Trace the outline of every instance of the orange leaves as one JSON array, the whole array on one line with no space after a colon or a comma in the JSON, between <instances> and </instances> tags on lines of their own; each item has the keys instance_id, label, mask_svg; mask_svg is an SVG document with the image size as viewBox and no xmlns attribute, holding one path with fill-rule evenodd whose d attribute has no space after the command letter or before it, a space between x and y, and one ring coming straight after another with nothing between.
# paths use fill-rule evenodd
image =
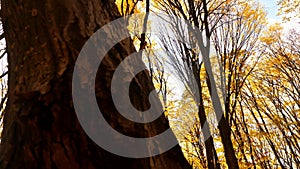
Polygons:
<instances>
[{"instance_id":1,"label":"orange leaves","mask_svg":"<svg viewBox=\"0 0 300 169\"><path fill-rule=\"evenodd\" d=\"M280 23L276 23L274 24L269 26L269 27L265 32L264 30L263 35L260 39L262 42L268 44L266 45L270 45L281 40L282 33L283 29L282 25Z\"/></svg>"},{"instance_id":2,"label":"orange leaves","mask_svg":"<svg viewBox=\"0 0 300 169\"><path fill-rule=\"evenodd\" d=\"M289 20L293 18L294 17L298 17L299 19L300 15L300 0L280 0L278 1L279 9L279 14L283 16L284 21L291 21Z\"/></svg>"},{"instance_id":3,"label":"orange leaves","mask_svg":"<svg viewBox=\"0 0 300 169\"><path fill-rule=\"evenodd\" d=\"M122 16L129 15L135 13L140 13L140 10L142 6L139 6L141 2L142 2L144 1L136 0L116 0L115 2L118 8L118 9Z\"/></svg>"}]
</instances>

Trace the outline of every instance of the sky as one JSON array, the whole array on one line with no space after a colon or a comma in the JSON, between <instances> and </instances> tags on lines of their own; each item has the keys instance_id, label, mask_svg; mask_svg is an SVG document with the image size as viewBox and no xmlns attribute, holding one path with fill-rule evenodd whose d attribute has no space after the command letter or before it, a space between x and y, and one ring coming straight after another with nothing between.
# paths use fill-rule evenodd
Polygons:
<instances>
[{"instance_id":1,"label":"sky","mask_svg":"<svg viewBox=\"0 0 300 169\"><path fill-rule=\"evenodd\" d=\"M265 8L268 13L267 17L268 17L270 23L273 23L277 21L281 21L281 17L279 16L277 16L278 11L277 0L257 0L263 5L264 5Z\"/></svg>"},{"instance_id":2,"label":"sky","mask_svg":"<svg viewBox=\"0 0 300 169\"><path fill-rule=\"evenodd\" d=\"M268 18L273 19L280 19L280 17L278 16L276 16L278 11L277 1L275 0L259 0L259 2L261 2L265 7L268 12Z\"/></svg>"},{"instance_id":3,"label":"sky","mask_svg":"<svg viewBox=\"0 0 300 169\"><path fill-rule=\"evenodd\" d=\"M299 30L300 32L299 26L300 22L300 18L292 18L290 21L282 22L283 21L281 16L277 16L278 10L277 1L279 0L258 0L258 2L259 2L264 6L266 11L268 12L267 16L269 23L269 24L273 24L277 22L281 23L281 25L283 28L283 32L287 33L292 29Z\"/></svg>"}]
</instances>

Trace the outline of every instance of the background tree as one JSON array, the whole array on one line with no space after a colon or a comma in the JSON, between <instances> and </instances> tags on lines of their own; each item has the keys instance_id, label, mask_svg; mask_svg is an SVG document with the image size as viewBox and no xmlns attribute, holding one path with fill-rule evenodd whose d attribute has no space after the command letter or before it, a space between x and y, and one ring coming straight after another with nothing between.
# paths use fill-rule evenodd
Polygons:
<instances>
[{"instance_id":1,"label":"background tree","mask_svg":"<svg viewBox=\"0 0 300 169\"><path fill-rule=\"evenodd\" d=\"M174 40L169 37L161 37L162 45L171 61L176 72L179 77L184 83L190 91L191 90L197 88L199 93L195 94L200 97L195 99L196 95L193 96L198 106L198 115L200 122L202 128L207 120L207 116L204 108L202 94L203 90L202 81L203 77L200 78L200 70L203 65L200 56L200 50L195 48L195 42L192 38L189 39L190 43L194 45L189 46L182 42L173 42ZM203 31L206 37L210 38L212 31L219 20L230 7L231 5L223 1L219 1L209 2L205 1L157 1L157 8L161 10L171 16L178 16L190 21L191 24L196 27L190 29L200 29L200 31ZM211 132L209 130L205 131L209 137L205 142L205 146L206 156L208 164L208 168L220 168L220 167L214 146L213 138L209 136L211 136ZM228 157L227 161L233 160L231 168L237 168L237 161L230 157ZM174 20L172 24L173 24L174 28L180 27L179 23ZM196 81L196 85L191 83L190 77L194 77ZM234 152L229 150L229 149L234 150L230 148L226 151L227 155L233 153L233 157L234 157ZM179 35L175 35L179 38L189 36L184 34ZM207 23L213 23L210 25ZM201 56L204 57L209 57L207 56Z\"/></svg>"},{"instance_id":2,"label":"background tree","mask_svg":"<svg viewBox=\"0 0 300 169\"><path fill-rule=\"evenodd\" d=\"M219 131L215 130L213 125L210 130L208 135L215 135L210 133L213 130L217 135L216 140L221 137L224 149L226 160L229 168L237 168L238 164L234 147L231 141L231 125L233 115L236 109L237 101L240 94L240 90L245 80L249 75L254 65L249 64L251 59L255 58L254 53L257 40L262 27L265 23L265 14L260 5L253 2L239 1L234 2L228 1L211 1L207 2L203 1L172 1L163 2L159 1L157 4L159 9L171 15L179 16L188 20L194 25L204 32L207 36L213 40L217 56L213 64L215 72L221 72L215 74L221 84L217 84L224 90L219 95L223 97L224 111L224 116L218 125ZM198 116L202 127L209 117L215 111L208 108L213 106L208 96L211 91L211 82L206 73L202 60L200 50L193 46L189 46L181 42L176 42L169 37L161 36L162 45L171 61L170 61L180 79L191 89L195 86L199 86L199 92L200 102L195 104L198 105ZM219 163L215 148L213 138L211 138L205 141L206 155L208 163L208 168L216 168L215 164ZM190 77L195 76L197 84L191 84ZM180 27L180 25L174 21L174 27ZM184 34L176 36L180 37L189 36ZM189 39L192 45L193 39Z\"/></svg>"},{"instance_id":3,"label":"background tree","mask_svg":"<svg viewBox=\"0 0 300 169\"><path fill-rule=\"evenodd\" d=\"M238 1L232 9L228 13L228 14L222 17L217 27L213 33L212 37L217 57L217 63L215 63L215 72L221 72L216 74L221 89L223 89L220 94L223 98L224 112L224 119L230 128L226 129L227 131L231 131L233 135L234 145L235 150L241 168L249 167L249 160L247 160L245 151L244 142L241 138L241 132L243 129L238 126L240 118L244 118L244 115L239 113L238 103L241 99L242 89L244 86L245 82L257 64L260 54L258 41L260 36L261 31L266 24L266 14L258 2L251 1Z\"/></svg>"},{"instance_id":4,"label":"background tree","mask_svg":"<svg viewBox=\"0 0 300 169\"><path fill-rule=\"evenodd\" d=\"M283 15L284 20L290 21L289 20L296 17L298 18L300 17L299 12L300 14L300 1L298 0L290 0L288 1L281 0L277 1L277 2L279 6L279 14L282 15Z\"/></svg>"},{"instance_id":5,"label":"background tree","mask_svg":"<svg viewBox=\"0 0 300 169\"><path fill-rule=\"evenodd\" d=\"M5 106L7 98L7 76L8 72L7 70L6 53L5 42L3 30L1 21L0 22L0 69L0 99L0 135L1 136L2 129L3 127L2 123L3 119L3 113ZM0 137L0 141L1 141L1 137ZM1 20L1 16L0 19Z\"/></svg>"},{"instance_id":6,"label":"background tree","mask_svg":"<svg viewBox=\"0 0 300 169\"><path fill-rule=\"evenodd\" d=\"M258 165L268 168L272 168L273 165L278 165L282 168L295 168L299 167L299 145L297 144L299 137L299 133L297 129L299 118L299 94L298 90L299 86L299 46L299 33L295 30L290 30L287 35L284 35L282 27L278 24L276 24L271 26L262 39L264 46L266 50L262 59L252 75L251 79L247 83L247 90L244 91L244 104L248 107L243 111L251 113L250 118L254 119L252 127L247 127L250 132L254 132L254 129L259 130L259 135L253 135L251 140L254 144L260 146L253 146L255 161L257 161Z\"/></svg>"}]
</instances>

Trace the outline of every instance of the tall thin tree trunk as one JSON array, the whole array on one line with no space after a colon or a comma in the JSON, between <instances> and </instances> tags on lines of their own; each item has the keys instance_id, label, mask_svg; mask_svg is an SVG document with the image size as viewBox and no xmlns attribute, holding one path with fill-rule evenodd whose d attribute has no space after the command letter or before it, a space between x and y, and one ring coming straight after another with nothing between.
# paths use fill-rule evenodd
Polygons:
<instances>
[{"instance_id":1,"label":"tall thin tree trunk","mask_svg":"<svg viewBox=\"0 0 300 169\"><path fill-rule=\"evenodd\" d=\"M205 138L204 136L205 142L205 146L207 162L208 169L220 169L220 164L218 160L218 157L215 150L213 138L209 129L207 130L209 131L204 131L207 133L202 133L209 136L209 138ZM203 127L207 121L207 117L205 111L203 99L202 94L202 88L199 73L197 73L197 71L193 71L195 72L194 75L197 80L199 88L199 97L198 115L200 120L201 126L202 130L203 128Z\"/></svg>"},{"instance_id":2,"label":"tall thin tree trunk","mask_svg":"<svg viewBox=\"0 0 300 169\"><path fill-rule=\"evenodd\" d=\"M228 123L228 120L225 119L224 113L221 114L220 120L218 124L218 127L222 141L223 146L224 148L224 152L227 164L230 169L238 169L239 167L237 158L235 154L235 152L231 138L231 129ZM211 82L209 78L206 79L207 82L210 94L212 93L212 91Z\"/></svg>"},{"instance_id":3,"label":"tall thin tree trunk","mask_svg":"<svg viewBox=\"0 0 300 169\"><path fill-rule=\"evenodd\" d=\"M163 154L154 157L138 159L134 159L117 156L102 149L91 140L82 129L77 119L72 102L71 88L73 68L78 54L86 40L100 27L117 18L119 14L112 0L18 0L1 0L1 6L3 24L7 47L9 71L9 79L8 100L4 118L4 127L0 149L0 169L80 169L84 168L89 169L117 169L122 168L139 169L143 168L150 169L180 169L190 168L178 146ZM168 121L162 116L153 123L145 124L136 124L123 119L114 107L110 93L111 78L116 68L123 58L134 52L134 47L130 39L126 39L114 47L104 60L96 80L96 93L101 110L106 118L118 131L138 137L144 137L158 134L168 128ZM142 72L138 76L136 81L132 83L132 89L131 96L133 104L137 107L146 109L149 105L147 99L149 92L154 88L147 72Z\"/></svg>"},{"instance_id":4,"label":"tall thin tree trunk","mask_svg":"<svg viewBox=\"0 0 300 169\"><path fill-rule=\"evenodd\" d=\"M217 107L221 107L221 105L219 101L219 105L214 105L215 112L216 113L222 113L222 115L219 122L218 127L222 141L224 148L224 150L226 161L227 164L230 169L239 169L238 161L236 155L235 157L235 152L233 146L231 138L231 129L229 125L224 116L224 113L222 112L217 112L219 111L215 109ZM205 30L206 38L209 38L210 40L211 33L210 31L208 19L209 15L207 4L207 0L203 0L204 20ZM207 82L207 83L209 87L210 94L212 99L214 99L213 96L212 92L216 92L217 91L212 91L212 86L215 90L216 88L216 86L214 82L214 79L209 79L208 77ZM205 65L206 69L210 69L206 67L210 65ZM207 56L203 56L205 57L209 57L209 53ZM212 73L210 73L211 75L212 77Z\"/></svg>"}]
</instances>

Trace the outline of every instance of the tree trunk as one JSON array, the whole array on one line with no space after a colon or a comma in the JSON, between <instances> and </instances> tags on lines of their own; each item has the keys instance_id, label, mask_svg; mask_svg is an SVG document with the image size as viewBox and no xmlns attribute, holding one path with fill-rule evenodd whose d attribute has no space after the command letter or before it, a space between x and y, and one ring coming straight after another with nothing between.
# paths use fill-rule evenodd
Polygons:
<instances>
[{"instance_id":1,"label":"tree trunk","mask_svg":"<svg viewBox=\"0 0 300 169\"><path fill-rule=\"evenodd\" d=\"M47 0L43 1L33 0L1 0L2 18L7 47L9 71L9 79L8 100L4 118L4 126L0 151L0 169L80 169L84 168L91 169L107 169L122 168L139 169L143 168L172 169L191 168L185 159L178 145L165 153L152 157L135 159L118 156L108 152L97 145L85 134L78 121L73 107L71 85L72 87L72 75L75 62L80 51L85 42L97 29L120 16L112 0ZM116 68L122 59L135 51L130 39L126 39L114 47L109 53L103 62L96 80L96 95L103 114L112 126L117 130L131 136L142 137L152 136L160 133L169 127L168 122L163 116L151 123L145 124L137 124L124 119L116 110L113 104L110 91L111 78ZM142 109L149 107L147 100L148 94L154 88L147 72L141 72L131 86L131 98L134 105Z\"/></svg>"},{"instance_id":2,"label":"tree trunk","mask_svg":"<svg viewBox=\"0 0 300 169\"><path fill-rule=\"evenodd\" d=\"M218 160L218 158L215 147L214 146L214 141L211 133L209 129L205 131L204 130L204 134L202 131L205 140L204 140L206 152L207 161L207 165L208 169L220 169L220 164ZM198 114L201 125L201 129L203 129L204 126L207 122L207 118L204 106L203 95L203 91L200 78L198 71L194 71L194 76L198 83L199 89L199 97L198 110ZM206 135L208 136L205 136ZM207 137L209 138L206 138Z\"/></svg>"},{"instance_id":3,"label":"tree trunk","mask_svg":"<svg viewBox=\"0 0 300 169\"><path fill-rule=\"evenodd\" d=\"M235 151L233 147L233 145L231 139L231 129L226 120L225 121L225 117L223 116L220 121L218 127L219 131L220 129L220 133L222 140L222 142L224 147L226 162L229 168L236 169L240 168L239 167L237 158L235 155Z\"/></svg>"}]
</instances>

